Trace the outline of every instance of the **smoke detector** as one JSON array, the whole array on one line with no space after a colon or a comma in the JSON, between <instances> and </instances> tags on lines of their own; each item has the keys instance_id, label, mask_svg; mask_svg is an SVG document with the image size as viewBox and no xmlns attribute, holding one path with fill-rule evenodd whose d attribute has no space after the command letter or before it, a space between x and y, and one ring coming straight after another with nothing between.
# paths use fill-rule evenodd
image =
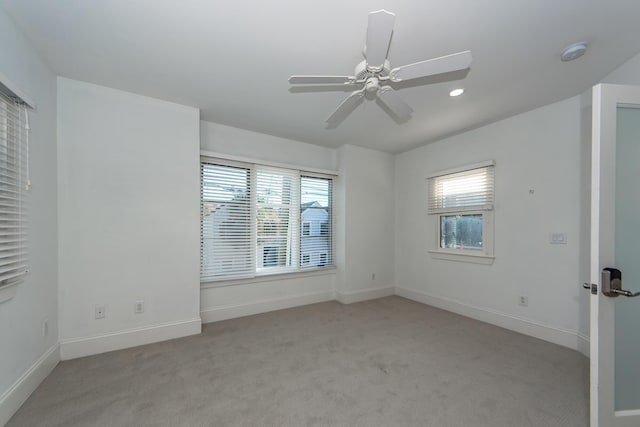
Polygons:
<instances>
[{"instance_id":1,"label":"smoke detector","mask_svg":"<svg viewBox=\"0 0 640 427\"><path fill-rule=\"evenodd\" d=\"M582 56L586 52L588 45L586 42L578 42L568 46L561 52L560 57L563 62L566 62L574 60Z\"/></svg>"}]
</instances>

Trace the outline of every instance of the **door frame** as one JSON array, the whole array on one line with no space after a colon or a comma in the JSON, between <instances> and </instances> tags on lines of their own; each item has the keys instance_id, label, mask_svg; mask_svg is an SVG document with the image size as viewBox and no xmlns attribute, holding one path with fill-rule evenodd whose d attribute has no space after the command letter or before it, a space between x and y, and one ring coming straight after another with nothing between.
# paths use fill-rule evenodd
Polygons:
<instances>
[{"instance_id":1,"label":"door frame","mask_svg":"<svg viewBox=\"0 0 640 427\"><path fill-rule=\"evenodd\" d=\"M601 270L606 267L615 267L614 251L615 225L615 198L615 184L617 108L621 106L640 107L640 86L630 86L606 84L598 84L593 89L592 118L591 214L590 280L592 284L597 284L598 292L590 297L590 379L591 427L630 427L640 425L640 409L628 411L615 411L615 340L615 299L603 295L601 291Z\"/></svg>"}]
</instances>

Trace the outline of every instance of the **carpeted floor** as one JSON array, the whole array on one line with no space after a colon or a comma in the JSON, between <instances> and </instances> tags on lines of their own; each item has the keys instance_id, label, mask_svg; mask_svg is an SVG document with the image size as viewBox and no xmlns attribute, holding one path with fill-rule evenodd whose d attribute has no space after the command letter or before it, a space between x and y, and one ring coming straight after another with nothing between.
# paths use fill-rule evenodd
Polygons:
<instances>
[{"instance_id":1,"label":"carpeted floor","mask_svg":"<svg viewBox=\"0 0 640 427\"><path fill-rule=\"evenodd\" d=\"M449 427L588 426L588 359L574 351L395 296L351 305L328 302L204 325L201 335L68 361L60 363L9 422L9 427L26 426L420 426Z\"/></svg>"}]
</instances>

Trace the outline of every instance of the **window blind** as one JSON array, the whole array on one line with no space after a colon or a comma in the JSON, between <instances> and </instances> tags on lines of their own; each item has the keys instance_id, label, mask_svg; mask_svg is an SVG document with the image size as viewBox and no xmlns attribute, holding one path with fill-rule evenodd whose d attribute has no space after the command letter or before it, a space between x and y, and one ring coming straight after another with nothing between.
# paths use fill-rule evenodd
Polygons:
<instances>
[{"instance_id":1,"label":"window blind","mask_svg":"<svg viewBox=\"0 0 640 427\"><path fill-rule=\"evenodd\" d=\"M29 188L28 165L28 138L29 128L27 107L20 101L0 93L0 287L17 283L23 280L28 268L27 223L27 192Z\"/></svg>"},{"instance_id":2,"label":"window blind","mask_svg":"<svg viewBox=\"0 0 640 427\"><path fill-rule=\"evenodd\" d=\"M256 175L256 200L257 222L256 268L259 273L282 272L297 268L297 254L299 250L297 238L298 232L298 220L297 209L299 202L298 175L297 171L258 168Z\"/></svg>"},{"instance_id":3,"label":"window blind","mask_svg":"<svg viewBox=\"0 0 640 427\"><path fill-rule=\"evenodd\" d=\"M201 162L201 281L207 281L250 277L254 275L253 249L253 227L251 203L251 171L247 168Z\"/></svg>"},{"instance_id":4,"label":"window blind","mask_svg":"<svg viewBox=\"0 0 640 427\"><path fill-rule=\"evenodd\" d=\"M333 219L332 198L333 192L331 179L301 176L300 183L301 202L300 207L300 220L303 225L300 240L300 263L301 269L318 268L333 265Z\"/></svg>"},{"instance_id":5,"label":"window blind","mask_svg":"<svg viewBox=\"0 0 640 427\"><path fill-rule=\"evenodd\" d=\"M428 213L444 213L458 211L481 210L492 210L494 202L494 165L482 167L428 178Z\"/></svg>"}]
</instances>

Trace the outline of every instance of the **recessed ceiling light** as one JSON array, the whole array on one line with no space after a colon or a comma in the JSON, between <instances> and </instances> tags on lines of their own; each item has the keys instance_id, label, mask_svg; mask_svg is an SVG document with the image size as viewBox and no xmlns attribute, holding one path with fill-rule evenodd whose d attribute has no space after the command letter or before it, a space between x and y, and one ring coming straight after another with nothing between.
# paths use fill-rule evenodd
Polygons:
<instances>
[{"instance_id":1,"label":"recessed ceiling light","mask_svg":"<svg viewBox=\"0 0 640 427\"><path fill-rule=\"evenodd\" d=\"M588 44L585 42L578 42L568 46L561 52L560 57L563 62L571 61L576 59L582 56L586 52Z\"/></svg>"},{"instance_id":2,"label":"recessed ceiling light","mask_svg":"<svg viewBox=\"0 0 640 427\"><path fill-rule=\"evenodd\" d=\"M464 93L464 89L460 88L458 88L453 90L448 94L452 97L456 97L461 95Z\"/></svg>"}]
</instances>

